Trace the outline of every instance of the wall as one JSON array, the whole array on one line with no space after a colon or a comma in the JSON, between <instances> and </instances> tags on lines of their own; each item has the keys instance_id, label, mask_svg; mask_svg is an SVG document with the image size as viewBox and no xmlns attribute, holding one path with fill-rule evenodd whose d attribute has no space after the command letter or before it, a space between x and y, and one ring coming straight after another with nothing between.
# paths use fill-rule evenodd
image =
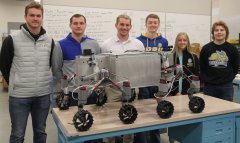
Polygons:
<instances>
[{"instance_id":1,"label":"wall","mask_svg":"<svg viewBox=\"0 0 240 143\"><path fill-rule=\"evenodd\" d=\"M215 11L212 16L213 18L212 22L219 20L222 20L226 22L229 27L230 35L229 34L229 39L237 39L239 38L238 35L240 32L240 12L239 8L240 2L239 0L212 0L213 4L212 5L213 9L215 9Z\"/></svg>"},{"instance_id":2,"label":"wall","mask_svg":"<svg viewBox=\"0 0 240 143\"><path fill-rule=\"evenodd\" d=\"M143 0L80 0L82 1L76 0L42 0L43 5L44 4L55 5L64 5L90 7L108 8L117 9L130 9L135 10L152 11L171 12L180 13L197 14L210 15L211 13L211 0L180 0L182 1L174 0L147 0L149 1ZM7 33L7 22L24 22L24 7L30 2L28 1L4 0L0 0L0 37L4 34L2 33ZM1 37L0 40L0 46L2 42L2 41Z\"/></svg>"},{"instance_id":3,"label":"wall","mask_svg":"<svg viewBox=\"0 0 240 143\"><path fill-rule=\"evenodd\" d=\"M10 22L24 22L24 9L25 5L29 2L20 1L6 0L0 0L0 37L2 37L3 33L7 33L8 31L7 23ZM2 42L2 38L0 38L0 46Z\"/></svg>"},{"instance_id":4,"label":"wall","mask_svg":"<svg viewBox=\"0 0 240 143\"><path fill-rule=\"evenodd\" d=\"M108 28L109 21L115 21L115 17L120 13L116 11L132 10L131 14L133 21L133 28L131 31L131 36L137 36L143 31L145 31L145 27L144 22L146 15L150 13L151 11L156 13L158 12L165 13L186 14L190 14L194 16L192 16L177 18L179 20L172 19L168 19L167 23L170 21L180 23L185 26L186 25L193 24L193 27L184 31L191 35L188 35L197 41L194 42L209 43L210 35L210 19L204 20L197 17L202 17L199 15L209 16L210 18L211 12L211 0L201 0L203 1L195 0L183 0L179 1L175 0L147 0L149 1L143 0L113 0L115 1L109 0L90 0L81 0L81 2L74 0L67 0L69 1L61 0L43 0L43 5L53 6L47 9L49 11L56 11L57 13L60 11L65 11L66 15L59 19L56 18L58 14L54 13L55 17L54 18L47 17L50 18L50 20L45 19L45 27L49 33L52 37L55 34L55 40L57 38L61 39L66 36L60 36L65 35L69 31L66 27L68 24L68 20L72 13L80 13L84 15L89 19L87 12L90 7L94 13L100 13L101 9L107 11L114 13L107 17L104 18L104 15L100 15L99 17L104 19L101 21L107 21L102 28L104 32L104 36L98 36L87 33L87 35L96 39L100 42L107 37L113 33L111 32L105 32ZM160 14L161 24L160 31L169 41L171 46L175 41L176 33L183 30L180 25L178 30L174 30L177 28L172 28L175 32L165 35L166 31L165 25L166 21L165 16ZM200 33L195 27L202 24L207 25L204 31L200 29L202 33L206 33L200 39L196 33ZM58 7L63 6L62 10L54 10L54 6L58 6ZM63 32L56 29L54 31L54 27L61 27ZM102 35L101 30L96 32ZM98 19L93 18L93 22ZM109 27L113 26L115 24L111 24ZM86 9L81 9L82 6ZM114 16L112 16L116 13L119 13ZM114 26L112 30L115 30ZM142 28L144 30L138 30ZM55 33L52 36L51 33ZM59 20L62 19L61 23ZM128 15L130 13L126 12ZM58 20L59 22L54 22ZM86 29L89 30L89 28Z\"/></svg>"},{"instance_id":5,"label":"wall","mask_svg":"<svg viewBox=\"0 0 240 143\"><path fill-rule=\"evenodd\" d=\"M239 5L240 7L240 1L238 0L219 0L220 16L221 17L235 16L239 16L240 14Z\"/></svg>"},{"instance_id":6,"label":"wall","mask_svg":"<svg viewBox=\"0 0 240 143\"><path fill-rule=\"evenodd\" d=\"M130 36L135 37L139 36L142 31L143 33L146 29L145 24L145 19L148 14L152 12L149 11L131 10L109 9L103 8L91 8L71 6L44 5L45 10L44 14L44 18L43 25L49 35L54 38L55 41L62 39L70 32L69 23L69 19L72 15L76 13L80 13L84 15L87 20L87 24L86 35L97 40L100 43L116 34L115 22L116 17L120 14L124 13L128 15L132 18L132 28L130 32ZM161 20L159 31L163 36L167 38L169 45L173 45L176 37L179 32L187 32L191 38L191 42L195 42L199 43L203 45L209 42L210 38L210 34L209 30L211 24L209 15L185 14L175 13L153 12L159 15Z\"/></svg>"},{"instance_id":7,"label":"wall","mask_svg":"<svg viewBox=\"0 0 240 143\"><path fill-rule=\"evenodd\" d=\"M240 9L239 11L240 1L238 0L229 0L231 1L220 0L220 19L224 20L228 24L230 33L229 38L232 39L237 39L239 38L238 35L240 32Z\"/></svg>"},{"instance_id":8,"label":"wall","mask_svg":"<svg viewBox=\"0 0 240 143\"><path fill-rule=\"evenodd\" d=\"M143 0L80 0L82 1L76 0L42 0L42 4L59 5L69 5L90 7L109 8L124 9L128 9L148 11L155 11L168 12L181 13L196 14L211 15L211 0L152 0L147 0L149 1ZM7 22L22 22L24 21L23 17L24 7L28 2L27 1L5 0L0 0L0 37L2 34L7 32ZM239 9L240 1L238 0L216 0L219 1L219 9L218 18L227 21L230 29L230 38L238 38L238 34L240 31L240 13ZM0 39L0 45L1 43L1 37Z\"/></svg>"},{"instance_id":9,"label":"wall","mask_svg":"<svg viewBox=\"0 0 240 143\"><path fill-rule=\"evenodd\" d=\"M122 9L140 10L147 11L156 11L165 12L182 13L195 14L210 15L211 13L211 0L80 0L82 1L76 0L43 0L43 4L56 5L73 6L90 7L101 8Z\"/></svg>"}]
</instances>

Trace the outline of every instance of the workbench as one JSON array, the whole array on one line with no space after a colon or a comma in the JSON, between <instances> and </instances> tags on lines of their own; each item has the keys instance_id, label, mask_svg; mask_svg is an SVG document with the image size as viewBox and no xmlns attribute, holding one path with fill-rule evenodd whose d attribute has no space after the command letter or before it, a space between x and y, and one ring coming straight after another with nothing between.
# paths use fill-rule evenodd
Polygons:
<instances>
[{"instance_id":1,"label":"workbench","mask_svg":"<svg viewBox=\"0 0 240 143\"><path fill-rule=\"evenodd\" d=\"M93 126L88 131L82 132L78 132L72 124L72 118L77 111L77 107L70 107L69 110L62 111L57 108L53 108L52 115L57 126L58 130L58 143L76 143L101 138L134 133L164 128L169 128L169 136L177 140L182 143L240 143L240 104L235 103L200 94L196 94L204 99L206 105L202 113L195 114L190 111L188 107L189 100L187 95L167 97L167 100L173 103L174 107L174 112L171 118L165 119L160 119L156 112L157 103L155 99L147 99L135 101L131 104L134 105L138 111L138 117L133 124L123 124L118 117L118 112L122 104L117 102L113 103L107 103L102 107L98 107L94 105L88 105L84 106L84 109L92 113L94 120Z\"/></svg>"}]
</instances>

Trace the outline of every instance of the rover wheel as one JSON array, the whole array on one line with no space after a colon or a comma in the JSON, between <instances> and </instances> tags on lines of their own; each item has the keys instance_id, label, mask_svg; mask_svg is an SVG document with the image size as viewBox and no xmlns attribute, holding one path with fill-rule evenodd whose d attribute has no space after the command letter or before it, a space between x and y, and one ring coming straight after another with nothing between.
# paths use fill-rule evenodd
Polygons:
<instances>
[{"instance_id":1,"label":"rover wheel","mask_svg":"<svg viewBox=\"0 0 240 143\"><path fill-rule=\"evenodd\" d=\"M169 118L171 117L174 111L174 107L172 103L168 101L164 100L165 101L160 101L158 104L157 109L157 113L159 116L159 117L164 119Z\"/></svg>"},{"instance_id":2,"label":"rover wheel","mask_svg":"<svg viewBox=\"0 0 240 143\"><path fill-rule=\"evenodd\" d=\"M205 103L203 99L200 97L194 96L190 99L189 104L189 109L194 113L198 113L202 112L205 107Z\"/></svg>"},{"instance_id":3,"label":"rover wheel","mask_svg":"<svg viewBox=\"0 0 240 143\"><path fill-rule=\"evenodd\" d=\"M86 131L92 126L93 122L93 117L91 113L86 110L81 109L81 110L76 113L73 118L73 123L75 127L78 131Z\"/></svg>"},{"instance_id":4,"label":"rover wheel","mask_svg":"<svg viewBox=\"0 0 240 143\"><path fill-rule=\"evenodd\" d=\"M138 113L136 109L133 105L126 104L122 106L119 111L119 117L122 122L126 124L131 124L136 120Z\"/></svg>"},{"instance_id":5,"label":"rover wheel","mask_svg":"<svg viewBox=\"0 0 240 143\"><path fill-rule=\"evenodd\" d=\"M57 95L56 99L56 103L59 109L61 110L65 110L69 109L70 103L68 97L66 96L68 98L64 99L64 97L63 93L59 93L61 94Z\"/></svg>"},{"instance_id":6,"label":"rover wheel","mask_svg":"<svg viewBox=\"0 0 240 143\"><path fill-rule=\"evenodd\" d=\"M94 91L96 96L97 96L96 99L96 104L97 106L101 106L105 104L107 100L107 95L104 88L100 88L102 89L97 89Z\"/></svg>"}]
</instances>

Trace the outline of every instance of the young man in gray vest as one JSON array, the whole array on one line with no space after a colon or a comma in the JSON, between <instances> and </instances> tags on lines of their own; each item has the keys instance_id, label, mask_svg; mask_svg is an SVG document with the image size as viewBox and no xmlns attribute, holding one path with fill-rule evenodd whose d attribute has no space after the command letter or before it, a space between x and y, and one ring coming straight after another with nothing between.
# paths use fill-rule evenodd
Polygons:
<instances>
[{"instance_id":1,"label":"young man in gray vest","mask_svg":"<svg viewBox=\"0 0 240 143\"><path fill-rule=\"evenodd\" d=\"M12 34L7 37L3 43L0 56L0 69L4 78L9 85L9 109L11 121L11 126L12 128L10 138L10 143L23 143L29 114L31 114L32 120L34 143L46 143L46 139L47 135L45 131L46 127L46 121L48 114L50 106L50 84L52 77L52 73L50 67L51 55L51 51L54 46L54 42L51 38L46 35L46 32L41 25L42 25L43 15L43 8L38 2L33 2L25 7L25 19L26 23L21 26L21 30Z\"/></svg>"}]
</instances>

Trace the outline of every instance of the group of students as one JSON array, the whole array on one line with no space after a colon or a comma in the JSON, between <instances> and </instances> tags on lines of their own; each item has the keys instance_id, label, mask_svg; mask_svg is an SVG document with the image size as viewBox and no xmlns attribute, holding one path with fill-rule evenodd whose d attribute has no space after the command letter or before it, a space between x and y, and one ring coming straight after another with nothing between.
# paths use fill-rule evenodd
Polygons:
<instances>
[{"instance_id":1,"label":"group of students","mask_svg":"<svg viewBox=\"0 0 240 143\"><path fill-rule=\"evenodd\" d=\"M25 19L26 23L22 25L20 31L10 35L4 40L1 50L0 57L0 69L4 78L9 85L9 110L12 128L9 143L23 143L29 114L31 113L34 136L33 143L45 143L47 135L45 131L46 127L46 121L50 107L50 101L52 73L56 80L60 82L62 75L66 75L70 77L76 73L75 57L83 54L83 49L91 49L94 54L105 53L109 53L122 54L128 51L159 52L159 43L163 49L168 47L168 41L158 31L160 24L160 20L158 16L154 14L149 14L145 20L146 31L136 38L132 38L129 34L132 27L131 18L126 15L119 15L116 20L115 26L118 34L106 40L100 46L95 39L85 36L85 31L87 24L86 18L82 15L78 14L74 14L70 19L70 23L71 33L65 38L55 43L52 38L48 36L42 26L43 14L43 8L38 2L32 2L25 7ZM174 57L174 64L179 64L187 68L183 70L188 76L192 74L199 75L204 85L203 90L204 94L231 101L233 100L233 86L232 82L235 76L238 72L238 52L236 48L226 41L229 34L228 26L224 22L220 21L213 24L211 32L213 41L203 46L200 55L200 59L194 54L191 51L190 41L187 33L182 32L177 35L173 49ZM160 134L158 129L150 132L136 133L134 139L131 135L127 135L124 142L160 143ZM158 91L157 87L153 86L149 87L139 88L138 99L142 99L153 98L154 93ZM185 79L181 79L177 89L172 93L175 95L186 94L189 84ZM71 106L77 105L77 101L71 99ZM94 99L89 99L88 104L94 103ZM102 142L102 140L91 141L94 142ZM77 92L73 94L77 97Z\"/></svg>"}]
</instances>

